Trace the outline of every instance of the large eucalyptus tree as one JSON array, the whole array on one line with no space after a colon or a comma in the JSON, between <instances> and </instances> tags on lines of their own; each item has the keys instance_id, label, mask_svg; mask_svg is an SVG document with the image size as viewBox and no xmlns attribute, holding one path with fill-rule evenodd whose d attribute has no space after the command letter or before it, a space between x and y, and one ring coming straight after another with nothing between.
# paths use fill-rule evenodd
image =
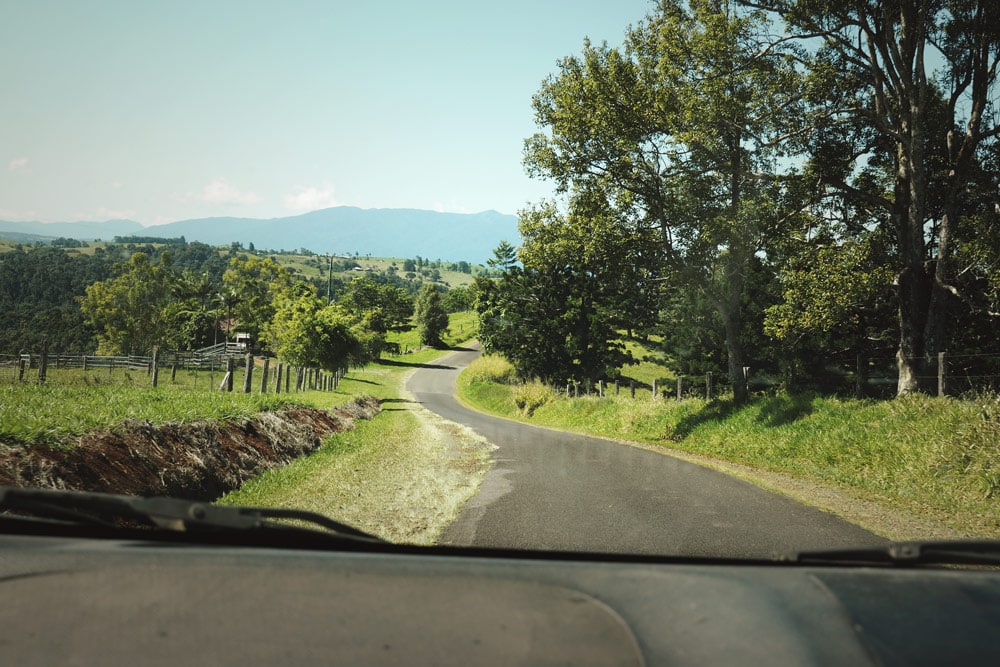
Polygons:
<instances>
[{"instance_id":1,"label":"large eucalyptus tree","mask_svg":"<svg viewBox=\"0 0 1000 667\"><path fill-rule=\"evenodd\" d=\"M530 174L554 179L558 191L569 195L568 202L601 200L620 231L608 238L653 237L662 272L683 290L699 290L719 313L725 334L729 373L737 403L747 399L743 376L744 352L740 340L748 267L798 209L787 202L785 182L778 174L788 128L800 112L800 77L792 52L769 35L769 23L764 12L740 10L724 0L662 0L646 20L629 30L622 49L585 43L582 55L565 58L533 99L537 122L545 130L526 141L526 164Z\"/></svg>"},{"instance_id":2,"label":"large eucalyptus tree","mask_svg":"<svg viewBox=\"0 0 1000 667\"><path fill-rule=\"evenodd\" d=\"M977 173L984 145L1000 135L1000 121L994 101L1000 57L1000 3L990 0L741 0L742 5L775 13L784 19L787 32L781 43L794 38L806 47L813 112L806 127L812 134L818 177L829 192L847 196L877 213L895 239L897 252L896 281L899 305L898 395L931 388L938 352L944 351L948 341L949 305L968 298L957 286L953 264L956 240L973 238L978 233L968 217L975 203L967 192ZM876 174L880 164L890 176L888 184L880 181Z\"/></svg>"}]
</instances>

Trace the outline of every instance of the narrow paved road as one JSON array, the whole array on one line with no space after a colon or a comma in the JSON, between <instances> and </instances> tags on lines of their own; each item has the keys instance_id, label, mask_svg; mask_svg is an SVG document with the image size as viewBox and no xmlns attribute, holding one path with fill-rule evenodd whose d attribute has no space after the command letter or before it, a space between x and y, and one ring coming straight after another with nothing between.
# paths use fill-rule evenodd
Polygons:
<instances>
[{"instance_id":1,"label":"narrow paved road","mask_svg":"<svg viewBox=\"0 0 1000 667\"><path fill-rule=\"evenodd\" d=\"M419 403L449 420L469 426L496 446L495 465L487 474L477 495L467 502L456 521L445 531L441 542L449 544L522 548L767 558L797 550L880 543L885 540L831 515L759 488L741 480L669 456L600 439L548 430L485 415L460 406L453 396L457 374L480 353L474 349L453 352L432 365L415 371L406 386Z\"/></svg>"}]
</instances>

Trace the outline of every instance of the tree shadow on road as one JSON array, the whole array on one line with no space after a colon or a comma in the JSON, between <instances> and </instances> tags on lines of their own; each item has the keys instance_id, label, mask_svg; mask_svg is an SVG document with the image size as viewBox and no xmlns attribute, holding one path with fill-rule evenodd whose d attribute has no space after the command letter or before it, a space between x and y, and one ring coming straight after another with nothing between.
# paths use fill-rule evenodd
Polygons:
<instances>
[{"instance_id":1,"label":"tree shadow on road","mask_svg":"<svg viewBox=\"0 0 1000 667\"><path fill-rule=\"evenodd\" d=\"M388 404L419 404L419 402L407 399L395 398L380 399L381 410L384 412L399 411L408 410L404 407L384 407Z\"/></svg>"},{"instance_id":2,"label":"tree shadow on road","mask_svg":"<svg viewBox=\"0 0 1000 667\"><path fill-rule=\"evenodd\" d=\"M382 365L397 367L403 367L446 370L454 370L455 367L446 365L409 362L385 359L382 359L378 362Z\"/></svg>"}]
</instances>

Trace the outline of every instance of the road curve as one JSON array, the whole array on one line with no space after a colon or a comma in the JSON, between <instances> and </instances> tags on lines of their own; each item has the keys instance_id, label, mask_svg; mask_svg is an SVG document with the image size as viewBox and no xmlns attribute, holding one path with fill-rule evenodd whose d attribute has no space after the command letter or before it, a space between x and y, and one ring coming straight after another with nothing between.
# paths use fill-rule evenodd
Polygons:
<instances>
[{"instance_id":1,"label":"road curve","mask_svg":"<svg viewBox=\"0 0 1000 667\"><path fill-rule=\"evenodd\" d=\"M798 550L885 543L884 539L831 515L727 475L670 456L601 439L530 426L468 410L454 399L454 385L459 372L480 353L474 349L460 349L413 373L405 386L418 402L447 419L470 427L495 445L494 465L485 477L478 493L466 503L455 522L442 534L442 544L521 548L680 555L768 558Z\"/></svg>"}]
</instances>

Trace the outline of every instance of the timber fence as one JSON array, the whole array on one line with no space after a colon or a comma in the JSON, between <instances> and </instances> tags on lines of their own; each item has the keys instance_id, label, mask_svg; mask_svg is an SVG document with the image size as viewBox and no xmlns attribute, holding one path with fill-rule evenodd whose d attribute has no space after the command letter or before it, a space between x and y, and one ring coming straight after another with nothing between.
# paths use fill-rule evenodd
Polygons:
<instances>
[{"instance_id":1,"label":"timber fence","mask_svg":"<svg viewBox=\"0 0 1000 667\"><path fill-rule=\"evenodd\" d=\"M851 365L841 360L833 360L819 368L793 376L756 371L747 365L738 381L744 383L749 393L769 392L779 388L806 389L828 394L870 398L887 398L895 395L898 382L898 371L895 357L873 358L857 357ZM570 397L591 396L595 397L618 396L651 399L716 398L732 394L734 382L727 371L716 370L698 374L683 374L656 379L643 383L627 377L586 383L567 382L554 388L561 394ZM916 377L924 391L941 396L958 396L974 392L1000 393L1000 354L941 353L920 365Z\"/></svg>"},{"instance_id":2,"label":"timber fence","mask_svg":"<svg viewBox=\"0 0 1000 667\"><path fill-rule=\"evenodd\" d=\"M273 358L255 356L233 346L223 344L195 352L155 351L150 356L132 355L72 355L48 352L44 348L38 352L19 354L0 354L0 384L19 383L83 386L94 386L104 384L120 384L158 386L162 384L193 389L269 393L336 390L347 369L329 372L319 368L288 365Z\"/></svg>"}]
</instances>

